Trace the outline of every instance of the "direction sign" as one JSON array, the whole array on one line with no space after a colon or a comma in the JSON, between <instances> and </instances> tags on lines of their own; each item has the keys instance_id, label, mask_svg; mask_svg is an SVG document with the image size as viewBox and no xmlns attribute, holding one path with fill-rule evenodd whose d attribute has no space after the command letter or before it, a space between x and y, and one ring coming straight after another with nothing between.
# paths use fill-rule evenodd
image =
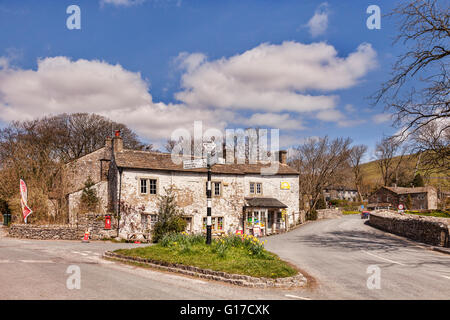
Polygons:
<instances>
[{"instance_id":1,"label":"direction sign","mask_svg":"<svg viewBox=\"0 0 450 320\"><path fill-rule=\"evenodd\" d=\"M203 148L204 148L206 152L210 153L211 152L214 150L215 150L216 144L211 142L209 143L203 143Z\"/></svg>"},{"instance_id":2,"label":"direction sign","mask_svg":"<svg viewBox=\"0 0 450 320\"><path fill-rule=\"evenodd\" d=\"M207 166L207 164L206 159L195 159L193 160L187 160L183 161L183 169L189 169L206 168Z\"/></svg>"}]
</instances>

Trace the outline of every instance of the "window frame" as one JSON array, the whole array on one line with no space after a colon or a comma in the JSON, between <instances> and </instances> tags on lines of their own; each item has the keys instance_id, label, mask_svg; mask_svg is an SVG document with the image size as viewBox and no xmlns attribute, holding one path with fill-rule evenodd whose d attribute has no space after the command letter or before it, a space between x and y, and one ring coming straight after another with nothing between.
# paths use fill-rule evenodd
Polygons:
<instances>
[{"instance_id":1,"label":"window frame","mask_svg":"<svg viewBox=\"0 0 450 320\"><path fill-rule=\"evenodd\" d=\"M144 195L153 196L157 196L159 193L159 179L158 177L146 176L141 176L137 178L138 180L138 194L143 196ZM156 193L152 193L150 192L151 190L150 185L151 187L151 180L155 180L155 183ZM146 191L144 194L142 191L142 187L141 189L142 183L142 181L146 181Z\"/></svg>"},{"instance_id":2,"label":"window frame","mask_svg":"<svg viewBox=\"0 0 450 320\"><path fill-rule=\"evenodd\" d=\"M219 198L222 197L223 191L222 193L223 187L223 182L220 180L212 180L211 183L211 197L215 198ZM216 195L215 192L215 185L218 184L219 184L219 195ZM208 181L205 181L204 187L205 193L206 197L207 195L207 185Z\"/></svg>"}]
</instances>

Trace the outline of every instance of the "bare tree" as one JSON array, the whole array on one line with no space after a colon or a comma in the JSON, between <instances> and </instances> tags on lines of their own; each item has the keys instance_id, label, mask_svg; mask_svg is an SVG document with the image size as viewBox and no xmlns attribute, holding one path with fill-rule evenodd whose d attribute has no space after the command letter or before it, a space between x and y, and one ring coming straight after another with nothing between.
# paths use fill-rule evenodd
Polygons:
<instances>
[{"instance_id":1,"label":"bare tree","mask_svg":"<svg viewBox=\"0 0 450 320\"><path fill-rule=\"evenodd\" d=\"M327 136L317 139L312 138L307 139L305 143L295 148L291 164L294 167L300 172L300 188L302 196L311 197L311 205L309 209L309 214L315 208L325 188L334 184L342 180L342 176L349 164L350 148L351 140L348 138L338 138L331 140Z\"/></svg>"},{"instance_id":2,"label":"bare tree","mask_svg":"<svg viewBox=\"0 0 450 320\"><path fill-rule=\"evenodd\" d=\"M0 199L8 200L15 214L20 213L20 201L17 195L19 178L25 179L30 189L30 203L33 207L34 213L30 219L32 221L45 220L49 218L48 214L49 198L53 200L58 213L64 204L65 192L68 183L63 169L66 162L79 157L103 147L107 136L111 136L111 130L121 130L124 138L124 144L130 148L142 146L134 133L126 127L101 116L89 114L75 114L71 115L63 114L24 122L13 122L8 126L0 130ZM59 217L54 217L53 221L45 221L52 222Z\"/></svg>"},{"instance_id":3,"label":"bare tree","mask_svg":"<svg viewBox=\"0 0 450 320\"><path fill-rule=\"evenodd\" d=\"M352 147L350 151L350 160L354 179L354 183L360 200L362 202L363 200L361 191L362 181L361 163L363 158L367 151L367 146L365 145L359 145Z\"/></svg>"},{"instance_id":4,"label":"bare tree","mask_svg":"<svg viewBox=\"0 0 450 320\"><path fill-rule=\"evenodd\" d=\"M398 139L394 137L385 137L376 145L376 149L375 153L378 160L377 164L380 170L382 177L384 186L388 186L394 181L398 180L397 173L398 175L398 170L403 160L406 150L405 146L402 149L402 142Z\"/></svg>"},{"instance_id":5,"label":"bare tree","mask_svg":"<svg viewBox=\"0 0 450 320\"><path fill-rule=\"evenodd\" d=\"M400 137L406 139L412 135L413 139L420 136L415 135L421 128L437 121L442 121L440 130L446 137L450 129L450 116L449 95L450 91L448 71L450 50L449 1L425 0L404 1L388 15L397 19L399 26L399 33L394 42L406 45L407 51L401 55L393 67L391 79L382 85L381 89L374 96L376 103L381 101L386 104L386 108L395 112L394 117L394 124L401 129ZM427 143L423 144L423 140L419 138L419 142L423 148L431 147L433 157L437 159L442 158L442 153L448 157L449 140L437 150L435 143L431 146ZM432 142L435 137L430 137Z\"/></svg>"},{"instance_id":6,"label":"bare tree","mask_svg":"<svg viewBox=\"0 0 450 320\"><path fill-rule=\"evenodd\" d=\"M438 172L445 172L450 170L450 130L441 130L445 126L438 121L430 123L422 127L414 133L413 138L415 143L413 148L413 152L418 153L418 167L420 162L420 168L429 173Z\"/></svg>"}]
</instances>

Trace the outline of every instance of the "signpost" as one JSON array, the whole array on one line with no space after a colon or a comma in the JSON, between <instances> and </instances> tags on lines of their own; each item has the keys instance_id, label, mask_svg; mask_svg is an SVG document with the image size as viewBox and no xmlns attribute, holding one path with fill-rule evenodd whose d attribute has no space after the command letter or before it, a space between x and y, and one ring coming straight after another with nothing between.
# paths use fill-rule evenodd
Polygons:
<instances>
[{"instance_id":1,"label":"signpost","mask_svg":"<svg viewBox=\"0 0 450 320\"><path fill-rule=\"evenodd\" d=\"M398 213L402 214L403 212L404 214L404 208L403 204L399 204L398 207Z\"/></svg>"},{"instance_id":2,"label":"signpost","mask_svg":"<svg viewBox=\"0 0 450 320\"><path fill-rule=\"evenodd\" d=\"M212 235L212 220L211 216L212 210L211 204L212 204L211 178L211 166L219 162L211 163L211 154L215 149L215 143L203 143L203 147L207 153L207 158L188 160L183 161L183 168L188 169L207 168L207 223L206 230L207 228L206 240L206 244L211 245Z\"/></svg>"}]
</instances>

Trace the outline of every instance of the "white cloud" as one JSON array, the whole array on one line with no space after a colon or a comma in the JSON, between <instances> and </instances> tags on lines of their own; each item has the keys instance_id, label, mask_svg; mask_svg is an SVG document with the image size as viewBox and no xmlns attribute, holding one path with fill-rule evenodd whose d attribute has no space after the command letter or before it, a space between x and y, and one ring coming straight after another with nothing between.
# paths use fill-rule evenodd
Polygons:
<instances>
[{"instance_id":1,"label":"white cloud","mask_svg":"<svg viewBox=\"0 0 450 320\"><path fill-rule=\"evenodd\" d=\"M130 6L142 4L146 0L101 0L100 2L101 6L105 5L124 6Z\"/></svg>"},{"instance_id":2,"label":"white cloud","mask_svg":"<svg viewBox=\"0 0 450 320\"><path fill-rule=\"evenodd\" d=\"M316 37L325 33L327 29L328 25L328 18L329 14L328 3L324 3L320 4L312 18L308 21L307 26L312 37Z\"/></svg>"},{"instance_id":3,"label":"white cloud","mask_svg":"<svg viewBox=\"0 0 450 320\"><path fill-rule=\"evenodd\" d=\"M361 44L356 51L345 57L339 57L334 47L324 43L303 44L295 42L285 42L279 45L262 44L241 54L209 62L203 53L181 54L175 59L182 70L182 90L175 95L182 102L167 104L153 101L148 82L144 80L139 72L131 72L118 64L113 65L103 61L82 59L74 61L66 57L50 57L38 60L36 69L23 69L12 67L9 58L0 57L0 121L26 120L51 114L82 112L90 112L103 115L132 127L140 136L154 141L167 139L175 129L183 127L189 130L197 119L203 121L205 127L222 129L231 124L246 126L270 127L288 130L300 130L304 128L303 122L311 118L335 122L340 125L349 120L336 108L339 97L333 91L352 87L359 82L364 75L375 66L375 52L369 44ZM241 110L249 110L249 117L242 117Z\"/></svg>"},{"instance_id":4,"label":"white cloud","mask_svg":"<svg viewBox=\"0 0 450 320\"><path fill-rule=\"evenodd\" d=\"M290 41L277 45L265 43L243 53L227 58L223 58L212 61L207 61L204 55L198 54L189 55L185 53L179 56L178 60L185 70L181 83L183 91L176 93L176 98L186 104L191 106L208 108L208 107L255 110L273 112L291 111L298 112L307 112L331 109L337 105L338 97L332 94L312 94L308 91L323 92L349 88L355 85L367 72L376 66L376 54L370 44L361 44L356 51L345 58L339 57L334 47L323 42L319 43L305 44Z\"/></svg>"},{"instance_id":5,"label":"white cloud","mask_svg":"<svg viewBox=\"0 0 450 320\"><path fill-rule=\"evenodd\" d=\"M243 122L245 124L254 127L263 127L267 128L267 127L280 129L295 130L299 130L304 129L301 121L297 119L292 119L288 113L283 114L267 113L253 113L250 118Z\"/></svg>"},{"instance_id":6,"label":"white cloud","mask_svg":"<svg viewBox=\"0 0 450 320\"><path fill-rule=\"evenodd\" d=\"M192 126L194 120L202 120L207 124L212 124L216 127L223 128L227 119L231 119L233 115L222 111L219 118L213 111L203 110L196 110L184 105L178 105L158 103L153 102L148 83L142 79L140 73L131 72L118 65L112 65L102 61L90 61L81 59L73 62L68 57L56 57L38 60L37 71L8 68L7 64L3 63L3 67L0 71L0 120L4 121L19 120L27 120L51 114L81 112L91 112L105 115L116 121L124 123L136 130L142 136L151 139L167 139L173 130L179 127Z\"/></svg>"},{"instance_id":7,"label":"white cloud","mask_svg":"<svg viewBox=\"0 0 450 320\"><path fill-rule=\"evenodd\" d=\"M379 124L390 121L392 119L392 115L387 113L379 113L381 114L377 114L372 117L373 121L377 124Z\"/></svg>"}]
</instances>

